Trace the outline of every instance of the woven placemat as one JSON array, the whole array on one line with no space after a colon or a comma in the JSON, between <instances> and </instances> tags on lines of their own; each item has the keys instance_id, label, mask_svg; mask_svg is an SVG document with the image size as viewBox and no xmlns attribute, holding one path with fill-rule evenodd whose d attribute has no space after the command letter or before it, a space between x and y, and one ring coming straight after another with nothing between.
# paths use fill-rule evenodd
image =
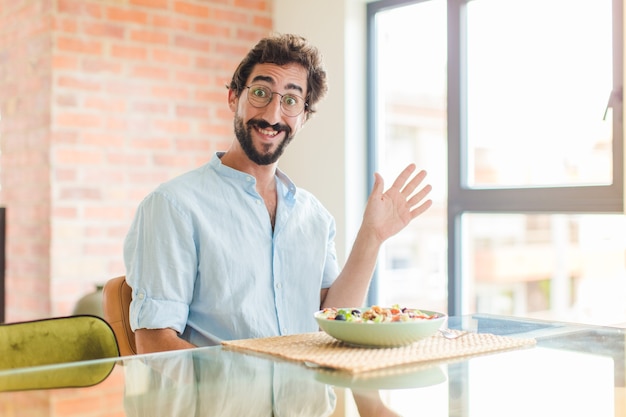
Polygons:
<instances>
[{"instance_id":1,"label":"woven placemat","mask_svg":"<svg viewBox=\"0 0 626 417\"><path fill-rule=\"evenodd\" d=\"M289 360L310 363L320 366L346 371L352 373L360 373L394 366L448 360L468 356L532 346L536 344L535 338L514 338L484 333L470 333L456 339L446 339L438 334L406 346L391 348L364 348L352 346L339 341L323 332L313 332L293 335L229 341L223 341L222 345L226 348L244 350L273 355Z\"/></svg>"}]
</instances>

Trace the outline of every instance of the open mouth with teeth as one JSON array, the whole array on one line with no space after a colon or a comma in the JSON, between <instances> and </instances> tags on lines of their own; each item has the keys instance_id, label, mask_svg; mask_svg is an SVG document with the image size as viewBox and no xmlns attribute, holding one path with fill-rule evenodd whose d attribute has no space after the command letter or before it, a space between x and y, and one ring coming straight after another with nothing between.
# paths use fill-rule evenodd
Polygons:
<instances>
[{"instance_id":1,"label":"open mouth with teeth","mask_svg":"<svg viewBox=\"0 0 626 417\"><path fill-rule=\"evenodd\" d=\"M264 136L266 136L272 138L276 136L279 132L279 131L267 129L258 128L257 126L256 130L261 134Z\"/></svg>"}]
</instances>

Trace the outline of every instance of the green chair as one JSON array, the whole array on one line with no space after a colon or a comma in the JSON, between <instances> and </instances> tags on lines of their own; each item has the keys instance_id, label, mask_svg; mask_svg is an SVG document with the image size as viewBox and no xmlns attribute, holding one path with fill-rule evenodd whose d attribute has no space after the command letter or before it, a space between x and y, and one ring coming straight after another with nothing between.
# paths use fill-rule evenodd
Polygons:
<instances>
[{"instance_id":1,"label":"green chair","mask_svg":"<svg viewBox=\"0 0 626 417\"><path fill-rule=\"evenodd\" d=\"M97 384L106 378L112 370L116 361L100 361L86 362L81 366L50 366L65 364L119 357L119 349L113 331L106 321L96 316L80 315L79 316L59 317L32 321L4 324L0 325L0 391L7 391L89 386Z\"/></svg>"}]
</instances>

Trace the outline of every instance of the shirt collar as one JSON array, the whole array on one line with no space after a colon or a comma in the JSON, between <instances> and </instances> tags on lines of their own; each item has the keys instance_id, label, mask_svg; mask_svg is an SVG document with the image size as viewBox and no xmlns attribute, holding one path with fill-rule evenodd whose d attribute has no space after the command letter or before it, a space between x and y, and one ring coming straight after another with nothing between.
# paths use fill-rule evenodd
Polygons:
<instances>
[{"instance_id":1,"label":"shirt collar","mask_svg":"<svg viewBox=\"0 0 626 417\"><path fill-rule=\"evenodd\" d=\"M218 151L213 156L209 164L219 175L244 181L247 183L255 184L256 179L250 175L227 166L221 163L221 157L226 153L222 151ZM295 198L297 188L288 176L277 167L275 175L279 182L283 184L285 188L285 198L292 200Z\"/></svg>"}]
</instances>

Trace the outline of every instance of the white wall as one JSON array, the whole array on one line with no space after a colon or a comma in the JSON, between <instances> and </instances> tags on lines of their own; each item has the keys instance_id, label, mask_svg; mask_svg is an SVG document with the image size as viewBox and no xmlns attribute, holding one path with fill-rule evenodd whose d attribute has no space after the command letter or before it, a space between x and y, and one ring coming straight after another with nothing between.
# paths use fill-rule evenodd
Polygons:
<instances>
[{"instance_id":1,"label":"white wall","mask_svg":"<svg viewBox=\"0 0 626 417\"><path fill-rule=\"evenodd\" d=\"M280 167L297 185L314 193L335 217L337 224L337 249L340 265L344 262L359 225L367 193L366 184L365 73L366 66L365 57L366 33L365 29L366 5L364 0L274 0L274 31L282 33L295 33L305 37L320 49L329 78L329 93L318 106L318 112L306 124L281 158Z\"/></svg>"}]
</instances>

